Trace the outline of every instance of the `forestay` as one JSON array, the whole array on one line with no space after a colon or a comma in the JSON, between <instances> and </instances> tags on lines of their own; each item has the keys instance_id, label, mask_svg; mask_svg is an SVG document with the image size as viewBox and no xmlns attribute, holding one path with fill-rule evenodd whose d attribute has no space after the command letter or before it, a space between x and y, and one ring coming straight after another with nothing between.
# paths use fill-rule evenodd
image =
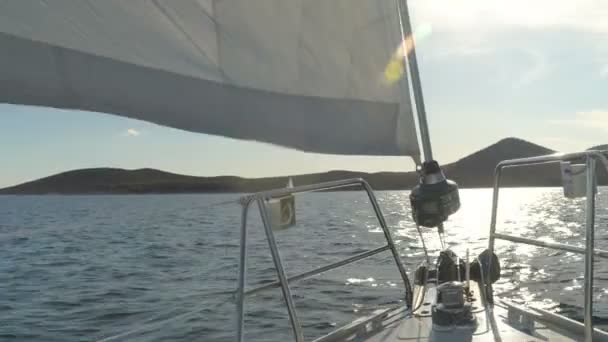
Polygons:
<instances>
[{"instance_id":1,"label":"forestay","mask_svg":"<svg viewBox=\"0 0 608 342\"><path fill-rule=\"evenodd\" d=\"M0 3L0 101L15 104L37 105L109 113L148 121L185 130L272 143L311 152L341 154L419 156L419 151L406 78L386 81L385 69L394 59L402 40L396 0L51 0L7 0Z\"/></svg>"}]
</instances>

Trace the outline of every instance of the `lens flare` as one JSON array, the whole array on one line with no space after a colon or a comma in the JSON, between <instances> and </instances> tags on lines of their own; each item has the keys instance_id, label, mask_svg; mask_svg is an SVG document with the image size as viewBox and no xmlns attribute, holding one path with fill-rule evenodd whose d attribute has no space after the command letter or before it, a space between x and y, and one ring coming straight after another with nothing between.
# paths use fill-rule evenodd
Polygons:
<instances>
[{"instance_id":1,"label":"lens flare","mask_svg":"<svg viewBox=\"0 0 608 342\"><path fill-rule=\"evenodd\" d=\"M403 40L398 46L393 54L384 71L384 79L388 84L392 84L400 80L403 76L405 72L405 57L411 52L414 47L415 41L420 41L432 34L432 26L428 24L421 25L415 30L413 34L403 39Z\"/></svg>"}]
</instances>

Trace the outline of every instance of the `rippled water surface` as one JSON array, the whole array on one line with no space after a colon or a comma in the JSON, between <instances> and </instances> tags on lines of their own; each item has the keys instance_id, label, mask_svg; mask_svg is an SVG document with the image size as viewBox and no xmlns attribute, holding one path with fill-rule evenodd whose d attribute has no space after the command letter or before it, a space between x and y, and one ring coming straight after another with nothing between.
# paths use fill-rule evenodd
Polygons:
<instances>
[{"instance_id":1,"label":"rippled water surface","mask_svg":"<svg viewBox=\"0 0 608 342\"><path fill-rule=\"evenodd\" d=\"M117 341L232 341L234 334L234 304L232 298L237 273L240 208L237 204L216 204L239 197L235 195L136 195L130 196L0 196L0 341L91 341L118 335ZM288 276L383 245L384 238L365 195L359 192L303 194L297 198L297 226L275 233ZM295 302L308 339L320 336L362 315L380 307L402 303L403 285L389 253L385 252L367 260L297 283L293 288ZM498 241L497 249L502 265L502 277L495 289L499 295L539 305L578 319L581 315L583 275L582 256ZM499 215L499 231L521 236L582 245L584 240L584 200L563 199L560 189L508 189L502 191ZM462 208L446 225L446 240L450 247L463 257L468 247L475 256L487 246L491 191L487 189L461 190ZM282 341L290 338L290 327L279 290L269 290L247 300L246 339L256 341ZM378 192L378 196L405 266L411 271L423 258L421 245L410 217L408 192ZM249 287L275 280L276 276L257 210L253 208L249 215L250 238L248 280ZM595 316L600 325L608 316L608 262L596 261ZM608 196L599 194L595 247L607 249ZM434 230L425 230L425 237L433 255L440 247Z\"/></svg>"}]
</instances>

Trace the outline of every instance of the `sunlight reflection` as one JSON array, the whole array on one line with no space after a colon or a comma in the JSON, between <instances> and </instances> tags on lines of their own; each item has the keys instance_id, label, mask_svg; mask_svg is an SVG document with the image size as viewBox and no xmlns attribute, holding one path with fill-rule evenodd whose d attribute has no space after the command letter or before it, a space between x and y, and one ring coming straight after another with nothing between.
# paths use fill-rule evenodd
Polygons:
<instances>
[{"instance_id":1,"label":"sunlight reflection","mask_svg":"<svg viewBox=\"0 0 608 342\"><path fill-rule=\"evenodd\" d=\"M581 289L583 264L582 255L505 241L496 240L495 252L501 260L501 277L495 285L497 296L525 302L550 310L562 310L563 305L581 307L582 303ZM585 199L565 199L561 188L501 188L497 220L497 233L580 246L584 241ZM449 218L445 225L445 242L458 256L465 257L467 248L472 259L487 248L492 204L492 189L460 189L461 209ZM396 242L401 242L399 252L410 270L424 260L422 245L412 219L408 192L386 192L384 196L388 222ZM423 228L422 232L432 259L436 258L441 248L436 229ZM598 285L595 295L598 303L608 301L608 291L603 293ZM598 268L596 275L598 283L607 278L608 267ZM601 195L598 199L598 209L608 205L608 198ZM369 287L375 282L380 287L387 285L382 280L360 284ZM600 210L597 216L600 227L604 213ZM377 225L363 226L369 230ZM596 243L604 243L598 236ZM367 275L358 277L365 280Z\"/></svg>"},{"instance_id":2,"label":"sunlight reflection","mask_svg":"<svg viewBox=\"0 0 608 342\"><path fill-rule=\"evenodd\" d=\"M370 277L365 279L355 278L348 278L347 281L346 285L355 284L368 283L372 283L376 280L375 279Z\"/></svg>"}]
</instances>

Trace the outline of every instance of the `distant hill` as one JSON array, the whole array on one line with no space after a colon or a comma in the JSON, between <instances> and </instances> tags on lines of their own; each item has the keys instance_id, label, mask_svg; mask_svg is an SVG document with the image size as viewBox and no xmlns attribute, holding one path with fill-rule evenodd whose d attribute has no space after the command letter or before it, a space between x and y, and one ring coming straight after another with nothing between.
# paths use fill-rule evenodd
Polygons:
<instances>
[{"instance_id":1,"label":"distant hill","mask_svg":"<svg viewBox=\"0 0 608 342\"><path fill-rule=\"evenodd\" d=\"M449 177L464 187L489 187L493 186L495 166L502 160L529 157L551 154L555 151L521 139L513 138L506 138L498 142L448 165L444 166L444 170ZM548 186L561 184L561 175L560 168L554 165L527 167L512 169L506 169L503 172L504 177L503 186Z\"/></svg>"},{"instance_id":2,"label":"distant hill","mask_svg":"<svg viewBox=\"0 0 608 342\"><path fill-rule=\"evenodd\" d=\"M70 171L54 175L0 190L0 194L100 194L115 193L119 194L142 193L207 193L230 192L253 192L275 188L284 187L288 177L277 177L250 179L232 176L206 177L186 176L153 169L128 170L112 168L95 168ZM454 180L463 188L492 186L495 166L501 160L542 155L553 153L550 149L517 138L507 138L450 164L445 165L444 169L449 178ZM349 178L364 178L377 190L411 189L417 182L416 172L390 172L370 173L346 171L330 171L330 172L292 176L295 184L300 185ZM559 167L555 165L546 165L542 167L510 169L505 171L503 185L508 186L557 186L561 184Z\"/></svg>"},{"instance_id":3,"label":"distant hill","mask_svg":"<svg viewBox=\"0 0 608 342\"><path fill-rule=\"evenodd\" d=\"M600 145L594 146L588 149L589 150L595 150L604 151L608 150L608 144L602 144L604 145Z\"/></svg>"}]
</instances>

